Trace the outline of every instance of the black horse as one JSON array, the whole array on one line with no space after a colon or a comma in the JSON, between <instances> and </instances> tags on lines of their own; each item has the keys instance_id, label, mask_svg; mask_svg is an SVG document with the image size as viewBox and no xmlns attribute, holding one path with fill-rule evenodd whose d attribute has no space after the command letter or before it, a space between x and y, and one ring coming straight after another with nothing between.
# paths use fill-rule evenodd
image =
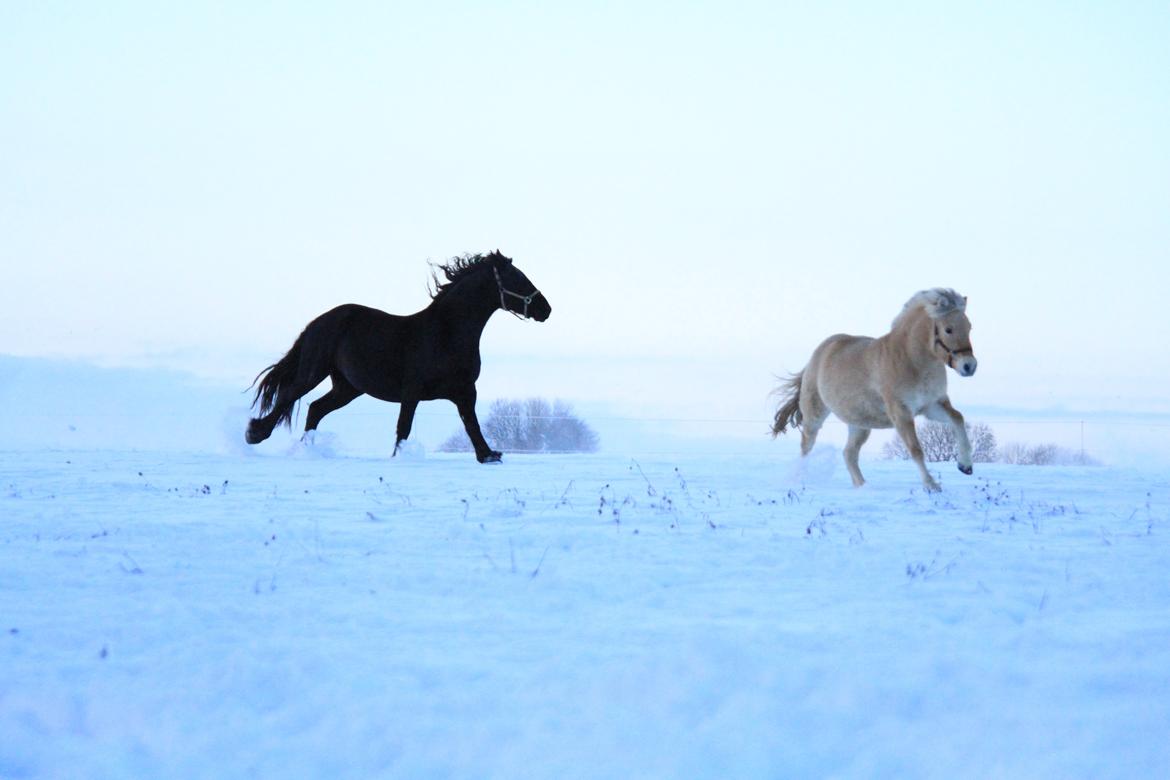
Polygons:
<instances>
[{"instance_id":1,"label":"black horse","mask_svg":"<svg viewBox=\"0 0 1170 780\"><path fill-rule=\"evenodd\" d=\"M253 405L259 404L260 416L250 421L244 438L251 445L267 439L278 424L291 425L295 402L329 376L332 389L309 405L305 433L315 430L322 418L364 394L401 404L394 455L410 432L418 402L445 398L455 403L480 463L500 461L501 453L491 449L483 437L475 410L477 381L481 367L479 344L483 330L492 313L501 308L518 316L544 322L551 314L551 305L512 261L497 251L484 255L462 255L436 267L447 279L441 282L435 272L431 304L413 315L399 316L356 304L340 305L311 321L281 360L261 371Z\"/></svg>"}]
</instances>

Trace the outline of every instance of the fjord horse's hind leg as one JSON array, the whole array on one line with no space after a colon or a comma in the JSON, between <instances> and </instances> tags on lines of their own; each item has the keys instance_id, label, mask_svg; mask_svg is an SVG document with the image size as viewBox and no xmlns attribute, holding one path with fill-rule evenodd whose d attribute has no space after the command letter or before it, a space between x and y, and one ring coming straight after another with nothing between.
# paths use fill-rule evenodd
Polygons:
<instances>
[{"instance_id":1,"label":"fjord horse's hind leg","mask_svg":"<svg viewBox=\"0 0 1170 780\"><path fill-rule=\"evenodd\" d=\"M814 447L820 430L830 414L829 410L817 391L815 377L812 382L806 380L801 388L799 403L802 417L801 438L801 456L807 456Z\"/></svg>"},{"instance_id":2,"label":"fjord horse's hind leg","mask_svg":"<svg viewBox=\"0 0 1170 780\"><path fill-rule=\"evenodd\" d=\"M860 487L866 483L860 471L858 463L860 449L868 439L871 433L870 429L849 425L848 430L848 438L843 453L846 464L853 482L854 487Z\"/></svg>"},{"instance_id":3,"label":"fjord horse's hind leg","mask_svg":"<svg viewBox=\"0 0 1170 780\"><path fill-rule=\"evenodd\" d=\"M963 415L952 406L948 397L945 396L925 410L925 416L933 421L950 424L953 430L958 447L957 457L959 470L963 473L969 475L973 473L972 450L968 436Z\"/></svg>"},{"instance_id":4,"label":"fjord horse's hind leg","mask_svg":"<svg viewBox=\"0 0 1170 780\"><path fill-rule=\"evenodd\" d=\"M323 417L334 411L341 408L362 395L362 391L357 390L342 374L335 372L331 374L332 386L330 391L310 404L306 417L305 434L315 430Z\"/></svg>"}]
</instances>

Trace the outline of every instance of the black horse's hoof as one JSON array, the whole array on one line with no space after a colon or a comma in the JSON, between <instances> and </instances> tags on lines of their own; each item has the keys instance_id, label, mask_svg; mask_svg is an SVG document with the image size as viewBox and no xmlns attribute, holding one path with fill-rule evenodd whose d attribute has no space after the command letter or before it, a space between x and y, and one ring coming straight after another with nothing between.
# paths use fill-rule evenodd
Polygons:
<instances>
[{"instance_id":1,"label":"black horse's hoof","mask_svg":"<svg viewBox=\"0 0 1170 780\"><path fill-rule=\"evenodd\" d=\"M497 451L491 451L483 457L478 458L479 462L483 464L497 464L502 462L502 453Z\"/></svg>"},{"instance_id":2,"label":"black horse's hoof","mask_svg":"<svg viewBox=\"0 0 1170 780\"><path fill-rule=\"evenodd\" d=\"M958 467L959 471L966 475L971 475L973 472L973 466L965 466L959 463Z\"/></svg>"},{"instance_id":3,"label":"black horse's hoof","mask_svg":"<svg viewBox=\"0 0 1170 780\"><path fill-rule=\"evenodd\" d=\"M245 440L247 444L254 445L263 441L266 437L261 435L255 428L255 424L249 424L249 425L245 433Z\"/></svg>"}]
</instances>

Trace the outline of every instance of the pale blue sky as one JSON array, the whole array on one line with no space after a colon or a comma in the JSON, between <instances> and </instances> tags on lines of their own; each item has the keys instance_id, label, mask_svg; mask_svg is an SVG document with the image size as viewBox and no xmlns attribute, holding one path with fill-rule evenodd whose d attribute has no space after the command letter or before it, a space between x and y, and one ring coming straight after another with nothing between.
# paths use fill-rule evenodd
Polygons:
<instances>
[{"instance_id":1,"label":"pale blue sky","mask_svg":"<svg viewBox=\"0 0 1170 780\"><path fill-rule=\"evenodd\" d=\"M350 300L405 314L426 305L427 260L499 247L547 292L555 311L546 325L493 321L484 338L489 386L597 400L655 399L698 405L712 395L761 405L772 374L799 369L821 338L838 331L879 335L913 291L942 284L968 295L981 374L951 388L964 403L1164 408L1170 372L1164 353L1170 252L1170 7L1163 3L480 4L476 3L14 3L0 8L0 352L177 367L244 382L283 351L311 316Z\"/></svg>"}]
</instances>

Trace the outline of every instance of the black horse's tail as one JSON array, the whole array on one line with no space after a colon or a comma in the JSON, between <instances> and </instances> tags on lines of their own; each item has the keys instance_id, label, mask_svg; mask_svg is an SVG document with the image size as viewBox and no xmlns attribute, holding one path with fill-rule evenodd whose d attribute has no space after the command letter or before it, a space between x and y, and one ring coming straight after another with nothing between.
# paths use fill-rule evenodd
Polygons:
<instances>
[{"instance_id":1,"label":"black horse's tail","mask_svg":"<svg viewBox=\"0 0 1170 780\"><path fill-rule=\"evenodd\" d=\"M261 371L251 385L257 387L252 406L259 406L259 417L263 418L273 411L279 412L276 420L272 422L272 427L283 424L291 427L296 401L328 376L332 358L348 317L348 307L339 307L309 322L284 357Z\"/></svg>"},{"instance_id":2,"label":"black horse's tail","mask_svg":"<svg viewBox=\"0 0 1170 780\"><path fill-rule=\"evenodd\" d=\"M799 406L803 370L789 377L773 394L782 397L782 402L775 414L772 430L773 439L782 433L790 426L794 429L800 429L802 422L802 415Z\"/></svg>"},{"instance_id":3,"label":"black horse's tail","mask_svg":"<svg viewBox=\"0 0 1170 780\"><path fill-rule=\"evenodd\" d=\"M251 386L255 386L256 390L252 405L259 406L258 416L263 417L270 413L275 407L282 390L286 391L295 383L299 372L305 336L303 331L290 349L278 362L263 369L254 380ZM280 414L275 423L291 426L294 404L287 404L287 408Z\"/></svg>"}]
</instances>

